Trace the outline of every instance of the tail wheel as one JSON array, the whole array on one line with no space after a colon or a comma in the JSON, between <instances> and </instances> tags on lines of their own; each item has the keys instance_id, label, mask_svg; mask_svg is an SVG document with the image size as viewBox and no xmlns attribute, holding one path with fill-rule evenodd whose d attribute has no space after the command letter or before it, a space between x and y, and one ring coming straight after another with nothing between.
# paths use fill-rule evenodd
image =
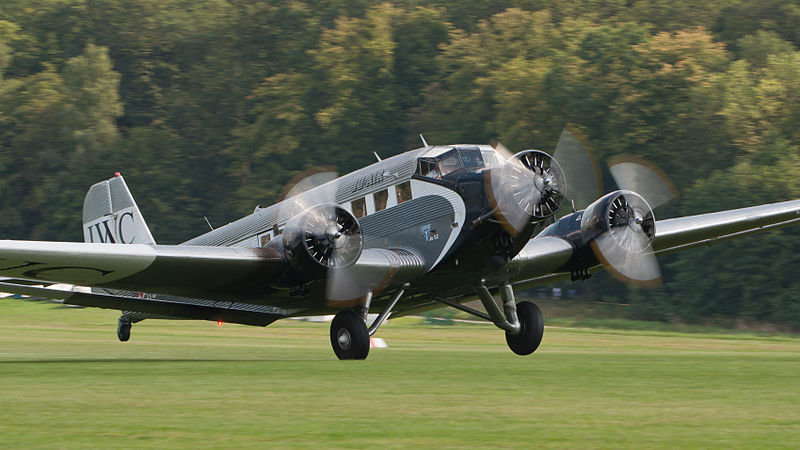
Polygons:
<instances>
[{"instance_id":1,"label":"tail wheel","mask_svg":"<svg viewBox=\"0 0 800 450\"><path fill-rule=\"evenodd\" d=\"M528 355L534 352L540 344L543 336L543 317L541 311L534 303L524 301L517 304L517 314L521 327L520 332L515 336L506 331L506 340L509 347L516 355Z\"/></svg>"},{"instance_id":2,"label":"tail wheel","mask_svg":"<svg viewBox=\"0 0 800 450\"><path fill-rule=\"evenodd\" d=\"M366 325L361 317L355 312L351 310L343 310L336 314L331 324L330 333L331 344L335 353L340 360L355 359L365 360L369 352L370 346L369 336Z\"/></svg>"},{"instance_id":3,"label":"tail wheel","mask_svg":"<svg viewBox=\"0 0 800 450\"><path fill-rule=\"evenodd\" d=\"M131 330L132 324L131 320L125 317L120 317L118 321L118 328L117 330L118 338L121 342L125 342L129 340L131 335Z\"/></svg>"}]
</instances>

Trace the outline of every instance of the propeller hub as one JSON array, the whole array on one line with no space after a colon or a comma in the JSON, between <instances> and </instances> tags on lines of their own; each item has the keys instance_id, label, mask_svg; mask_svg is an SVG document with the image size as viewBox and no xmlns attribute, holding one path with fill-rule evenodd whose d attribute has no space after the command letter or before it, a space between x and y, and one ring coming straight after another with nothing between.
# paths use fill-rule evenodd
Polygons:
<instances>
[{"instance_id":1,"label":"propeller hub","mask_svg":"<svg viewBox=\"0 0 800 450\"><path fill-rule=\"evenodd\" d=\"M337 224L331 224L327 229L326 234L328 241L332 244L337 248L339 248L344 245L343 239L339 239L343 236L340 226Z\"/></svg>"}]
</instances>

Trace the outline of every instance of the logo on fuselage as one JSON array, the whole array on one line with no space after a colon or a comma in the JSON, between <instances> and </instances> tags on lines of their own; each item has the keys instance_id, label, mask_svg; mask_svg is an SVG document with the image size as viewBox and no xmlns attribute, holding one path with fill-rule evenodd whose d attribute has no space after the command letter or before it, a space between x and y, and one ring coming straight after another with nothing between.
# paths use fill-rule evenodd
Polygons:
<instances>
[{"instance_id":1,"label":"logo on fuselage","mask_svg":"<svg viewBox=\"0 0 800 450\"><path fill-rule=\"evenodd\" d=\"M420 229L423 239L427 242L431 242L440 238L436 230L431 228L431 224L427 224L420 227Z\"/></svg>"}]
</instances>

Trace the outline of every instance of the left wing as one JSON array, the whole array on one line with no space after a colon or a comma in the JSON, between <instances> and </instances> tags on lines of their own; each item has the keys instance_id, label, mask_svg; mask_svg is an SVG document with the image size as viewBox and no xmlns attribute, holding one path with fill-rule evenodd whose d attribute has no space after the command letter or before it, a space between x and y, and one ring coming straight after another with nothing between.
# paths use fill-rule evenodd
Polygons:
<instances>
[{"instance_id":1,"label":"left wing","mask_svg":"<svg viewBox=\"0 0 800 450\"><path fill-rule=\"evenodd\" d=\"M653 248L657 254L668 253L704 245L710 245L715 242L730 239L800 223L800 199L783 202L705 214L660 220L656 222L656 231Z\"/></svg>"},{"instance_id":2,"label":"left wing","mask_svg":"<svg viewBox=\"0 0 800 450\"><path fill-rule=\"evenodd\" d=\"M800 200L782 202L705 214L660 220L656 222L654 240L652 246L656 254L665 254L704 245L710 245L716 242L740 237L800 223ZM571 275L568 270L563 270L564 266L577 250L571 242L554 236L537 236L529 241L523 249L504 269L501 278L511 280L513 284L524 288L569 279ZM591 268L592 273L601 270L600 265Z\"/></svg>"}]
</instances>

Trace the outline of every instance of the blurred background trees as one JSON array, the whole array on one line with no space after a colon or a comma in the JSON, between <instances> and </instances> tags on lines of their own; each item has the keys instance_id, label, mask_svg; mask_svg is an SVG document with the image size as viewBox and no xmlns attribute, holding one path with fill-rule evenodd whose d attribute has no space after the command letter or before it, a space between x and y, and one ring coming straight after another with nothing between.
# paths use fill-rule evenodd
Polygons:
<instances>
[{"instance_id":1,"label":"blurred background trees","mask_svg":"<svg viewBox=\"0 0 800 450\"><path fill-rule=\"evenodd\" d=\"M622 153L652 160L671 176L681 194L680 199L656 210L658 217L699 213L800 197L800 1L717 0L706 2L655 0L619 2L423 0L350 2L221 0L7 0L0 4L0 234L19 239L81 240L80 213L83 195L91 184L122 170L159 243L177 243L206 230L204 215L218 226L269 203L294 174L313 165L334 165L342 173L373 162L373 151L384 157L417 147L419 131L435 144L502 140L509 148L553 150L561 129L569 123L601 161ZM799 231L791 229L664 258L665 285L654 291L632 291L605 277L592 281L591 299L628 303L637 316L658 320L703 321L712 315L770 322L800 329L800 299L796 298Z\"/></svg>"}]
</instances>

